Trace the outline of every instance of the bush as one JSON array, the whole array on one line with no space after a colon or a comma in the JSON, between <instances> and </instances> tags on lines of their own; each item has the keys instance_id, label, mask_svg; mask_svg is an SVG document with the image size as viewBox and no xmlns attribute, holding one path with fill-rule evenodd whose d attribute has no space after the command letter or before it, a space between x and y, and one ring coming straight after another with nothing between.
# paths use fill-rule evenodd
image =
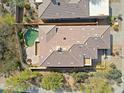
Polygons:
<instances>
[{"instance_id":1,"label":"bush","mask_svg":"<svg viewBox=\"0 0 124 93\"><path fill-rule=\"evenodd\" d=\"M6 82L8 87L12 86L11 87L11 89L18 91L24 91L31 87L32 81L32 79L33 81L35 77L35 79L39 77L39 76L42 77L38 74L40 73L29 71L31 70L26 70L14 76L9 77Z\"/></svg>"},{"instance_id":2,"label":"bush","mask_svg":"<svg viewBox=\"0 0 124 93\"><path fill-rule=\"evenodd\" d=\"M25 6L25 7L28 11L31 7L29 3L26 3Z\"/></svg>"},{"instance_id":3,"label":"bush","mask_svg":"<svg viewBox=\"0 0 124 93\"><path fill-rule=\"evenodd\" d=\"M119 31L119 25L113 24L112 27L114 30L115 31Z\"/></svg>"},{"instance_id":4,"label":"bush","mask_svg":"<svg viewBox=\"0 0 124 93\"><path fill-rule=\"evenodd\" d=\"M76 82L79 83L84 82L86 78L87 79L89 77L87 73L83 72L79 72L77 73L72 73L72 75Z\"/></svg>"},{"instance_id":5,"label":"bush","mask_svg":"<svg viewBox=\"0 0 124 93\"><path fill-rule=\"evenodd\" d=\"M41 83L41 87L48 90L57 90L63 87L64 83L63 84L64 79L63 75L60 73L51 73L51 74L43 76L42 82Z\"/></svg>"},{"instance_id":6,"label":"bush","mask_svg":"<svg viewBox=\"0 0 124 93\"><path fill-rule=\"evenodd\" d=\"M116 65L112 63L111 65L110 63L110 67L113 69L116 69Z\"/></svg>"},{"instance_id":7,"label":"bush","mask_svg":"<svg viewBox=\"0 0 124 93\"><path fill-rule=\"evenodd\" d=\"M13 93L13 90L9 89L5 89L5 91L4 89L2 93Z\"/></svg>"},{"instance_id":8,"label":"bush","mask_svg":"<svg viewBox=\"0 0 124 93\"><path fill-rule=\"evenodd\" d=\"M89 83L87 83L86 88L86 93L91 93L91 91L94 93L113 93L112 87L110 85L106 79L100 78L90 78L89 81Z\"/></svg>"},{"instance_id":9,"label":"bush","mask_svg":"<svg viewBox=\"0 0 124 93\"><path fill-rule=\"evenodd\" d=\"M116 81L117 83L121 83L123 81L121 79L122 75L121 71L117 69L115 65L113 64L110 65L111 69L108 73L107 72L106 78L108 78L108 79Z\"/></svg>"},{"instance_id":10,"label":"bush","mask_svg":"<svg viewBox=\"0 0 124 93\"><path fill-rule=\"evenodd\" d=\"M122 79L120 78L119 78L115 80L117 83L118 84L122 83Z\"/></svg>"},{"instance_id":11,"label":"bush","mask_svg":"<svg viewBox=\"0 0 124 93\"><path fill-rule=\"evenodd\" d=\"M18 32L18 35L20 40L23 39L23 34L20 30L20 32Z\"/></svg>"}]
</instances>

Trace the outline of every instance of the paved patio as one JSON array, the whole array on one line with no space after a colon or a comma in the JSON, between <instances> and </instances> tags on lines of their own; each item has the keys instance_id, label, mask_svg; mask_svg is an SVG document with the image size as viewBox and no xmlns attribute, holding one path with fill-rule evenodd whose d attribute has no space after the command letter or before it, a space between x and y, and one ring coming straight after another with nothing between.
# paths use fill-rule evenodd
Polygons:
<instances>
[{"instance_id":1,"label":"paved patio","mask_svg":"<svg viewBox=\"0 0 124 93\"><path fill-rule=\"evenodd\" d=\"M27 55L27 59L31 59L33 61L31 63L34 65L38 63L39 63L39 52L38 51L40 51L39 48L39 44L37 44L37 50L36 49L35 43L32 47L27 47L26 50ZM36 54L35 52L37 51L37 55Z\"/></svg>"}]
</instances>

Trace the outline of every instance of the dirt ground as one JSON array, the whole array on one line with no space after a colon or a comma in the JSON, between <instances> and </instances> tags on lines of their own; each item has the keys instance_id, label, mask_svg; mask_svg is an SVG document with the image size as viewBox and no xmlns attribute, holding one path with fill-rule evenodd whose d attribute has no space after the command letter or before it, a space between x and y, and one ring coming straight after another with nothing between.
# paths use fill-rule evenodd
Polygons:
<instances>
[{"instance_id":1,"label":"dirt ground","mask_svg":"<svg viewBox=\"0 0 124 93\"><path fill-rule=\"evenodd\" d=\"M121 69L122 65L122 46L120 45L113 45L112 54L111 62L115 64L116 65L118 69Z\"/></svg>"}]
</instances>

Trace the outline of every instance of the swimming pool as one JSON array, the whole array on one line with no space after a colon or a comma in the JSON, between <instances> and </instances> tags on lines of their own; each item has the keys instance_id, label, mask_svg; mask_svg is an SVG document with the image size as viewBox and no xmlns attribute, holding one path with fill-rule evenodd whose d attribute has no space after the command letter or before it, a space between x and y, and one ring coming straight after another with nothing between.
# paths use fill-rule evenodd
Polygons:
<instances>
[{"instance_id":1,"label":"swimming pool","mask_svg":"<svg viewBox=\"0 0 124 93\"><path fill-rule=\"evenodd\" d=\"M38 37L38 31L32 28L29 28L24 35L25 41L27 46L30 47L34 45L35 41Z\"/></svg>"}]
</instances>

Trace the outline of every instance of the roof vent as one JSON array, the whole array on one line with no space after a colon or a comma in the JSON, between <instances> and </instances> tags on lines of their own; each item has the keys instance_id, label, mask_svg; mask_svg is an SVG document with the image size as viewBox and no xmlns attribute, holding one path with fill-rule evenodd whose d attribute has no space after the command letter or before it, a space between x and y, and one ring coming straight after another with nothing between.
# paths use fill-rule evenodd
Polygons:
<instances>
[{"instance_id":1,"label":"roof vent","mask_svg":"<svg viewBox=\"0 0 124 93\"><path fill-rule=\"evenodd\" d=\"M70 64L74 64L72 61Z\"/></svg>"},{"instance_id":2,"label":"roof vent","mask_svg":"<svg viewBox=\"0 0 124 93\"><path fill-rule=\"evenodd\" d=\"M80 43L80 41L77 41L77 43Z\"/></svg>"},{"instance_id":3,"label":"roof vent","mask_svg":"<svg viewBox=\"0 0 124 93\"><path fill-rule=\"evenodd\" d=\"M48 61L47 64L50 64Z\"/></svg>"},{"instance_id":4,"label":"roof vent","mask_svg":"<svg viewBox=\"0 0 124 93\"><path fill-rule=\"evenodd\" d=\"M96 48L93 48L93 50L96 50Z\"/></svg>"},{"instance_id":5,"label":"roof vent","mask_svg":"<svg viewBox=\"0 0 124 93\"><path fill-rule=\"evenodd\" d=\"M95 34L95 36L98 36L98 34Z\"/></svg>"},{"instance_id":6,"label":"roof vent","mask_svg":"<svg viewBox=\"0 0 124 93\"><path fill-rule=\"evenodd\" d=\"M72 28L69 29L72 30Z\"/></svg>"},{"instance_id":7,"label":"roof vent","mask_svg":"<svg viewBox=\"0 0 124 93\"><path fill-rule=\"evenodd\" d=\"M49 51L52 53L52 52L51 48Z\"/></svg>"},{"instance_id":8,"label":"roof vent","mask_svg":"<svg viewBox=\"0 0 124 93\"><path fill-rule=\"evenodd\" d=\"M64 50L61 48L62 47L58 48L58 52L62 52Z\"/></svg>"},{"instance_id":9,"label":"roof vent","mask_svg":"<svg viewBox=\"0 0 124 93\"><path fill-rule=\"evenodd\" d=\"M79 0L70 0L69 3L70 4L77 4L81 1Z\"/></svg>"},{"instance_id":10,"label":"roof vent","mask_svg":"<svg viewBox=\"0 0 124 93\"><path fill-rule=\"evenodd\" d=\"M63 40L66 40L66 37L64 37Z\"/></svg>"},{"instance_id":11,"label":"roof vent","mask_svg":"<svg viewBox=\"0 0 124 93\"><path fill-rule=\"evenodd\" d=\"M80 45L80 48L84 47L82 46L84 45Z\"/></svg>"},{"instance_id":12,"label":"roof vent","mask_svg":"<svg viewBox=\"0 0 124 93\"><path fill-rule=\"evenodd\" d=\"M59 5L57 6L60 6L60 2L56 3Z\"/></svg>"},{"instance_id":13,"label":"roof vent","mask_svg":"<svg viewBox=\"0 0 124 93\"><path fill-rule=\"evenodd\" d=\"M56 34L58 32L58 28L56 28Z\"/></svg>"},{"instance_id":14,"label":"roof vent","mask_svg":"<svg viewBox=\"0 0 124 93\"><path fill-rule=\"evenodd\" d=\"M58 64L61 64L59 61Z\"/></svg>"}]
</instances>

